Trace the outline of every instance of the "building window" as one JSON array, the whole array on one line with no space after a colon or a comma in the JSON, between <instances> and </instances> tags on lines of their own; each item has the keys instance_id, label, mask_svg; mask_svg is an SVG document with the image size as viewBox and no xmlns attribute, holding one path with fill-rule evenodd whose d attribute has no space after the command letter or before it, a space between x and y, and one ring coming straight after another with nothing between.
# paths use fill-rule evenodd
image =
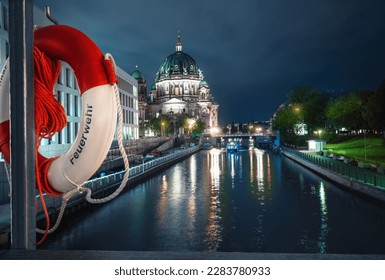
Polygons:
<instances>
[{"instance_id":1,"label":"building window","mask_svg":"<svg viewBox=\"0 0 385 280\"><path fill-rule=\"evenodd\" d=\"M66 112L69 117L71 114L71 96L68 92L66 95Z\"/></svg>"},{"instance_id":2,"label":"building window","mask_svg":"<svg viewBox=\"0 0 385 280\"><path fill-rule=\"evenodd\" d=\"M8 11L7 7L3 5L2 8L2 25L4 30L7 31L8 31Z\"/></svg>"},{"instance_id":3,"label":"building window","mask_svg":"<svg viewBox=\"0 0 385 280\"><path fill-rule=\"evenodd\" d=\"M6 59L9 57L9 44L7 40L5 43L5 47Z\"/></svg>"},{"instance_id":4,"label":"building window","mask_svg":"<svg viewBox=\"0 0 385 280\"><path fill-rule=\"evenodd\" d=\"M67 122L67 130L66 139L67 137L66 142L67 143L71 143L71 123L69 122Z\"/></svg>"},{"instance_id":5,"label":"building window","mask_svg":"<svg viewBox=\"0 0 385 280\"><path fill-rule=\"evenodd\" d=\"M75 135L79 134L78 133L79 127L79 123L77 122L74 123L75 127Z\"/></svg>"},{"instance_id":6,"label":"building window","mask_svg":"<svg viewBox=\"0 0 385 280\"><path fill-rule=\"evenodd\" d=\"M79 106L78 102L79 104L78 100L79 102L79 97L75 95L74 98L74 116L79 117Z\"/></svg>"},{"instance_id":7,"label":"building window","mask_svg":"<svg viewBox=\"0 0 385 280\"><path fill-rule=\"evenodd\" d=\"M61 91L57 91L56 98L58 102L61 102L62 92Z\"/></svg>"},{"instance_id":8,"label":"building window","mask_svg":"<svg viewBox=\"0 0 385 280\"><path fill-rule=\"evenodd\" d=\"M61 135L62 137L62 132L61 131L57 133L57 140L58 144L62 144L62 139Z\"/></svg>"},{"instance_id":9,"label":"building window","mask_svg":"<svg viewBox=\"0 0 385 280\"><path fill-rule=\"evenodd\" d=\"M71 72L69 68L66 68L66 86L71 88Z\"/></svg>"},{"instance_id":10,"label":"building window","mask_svg":"<svg viewBox=\"0 0 385 280\"><path fill-rule=\"evenodd\" d=\"M62 79L63 79L62 71L60 71L59 74L57 83L61 85L63 85Z\"/></svg>"}]
</instances>

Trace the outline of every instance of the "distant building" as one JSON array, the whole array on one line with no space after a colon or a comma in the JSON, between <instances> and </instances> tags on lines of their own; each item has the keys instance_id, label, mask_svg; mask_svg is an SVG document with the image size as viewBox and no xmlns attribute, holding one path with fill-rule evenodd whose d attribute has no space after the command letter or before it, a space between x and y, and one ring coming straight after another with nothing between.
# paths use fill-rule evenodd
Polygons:
<instances>
[{"instance_id":1,"label":"distant building","mask_svg":"<svg viewBox=\"0 0 385 280\"><path fill-rule=\"evenodd\" d=\"M138 102L138 82L131 76L123 70L117 66L118 85L119 89L120 101L122 107L123 117L123 136L124 140L133 139L139 139L139 125Z\"/></svg>"},{"instance_id":2,"label":"distant building","mask_svg":"<svg viewBox=\"0 0 385 280\"><path fill-rule=\"evenodd\" d=\"M218 109L219 105L215 103L209 85L204 79L203 74L195 60L189 55L183 51L181 40L178 34L175 52L170 55L164 60L155 76L155 82L151 87L148 95L145 94L146 82L141 72L137 69L131 75L137 79L141 91L139 95L140 124L144 124L148 120L163 115L167 115L176 116L186 114L202 120L206 125L206 132L210 132L210 129L218 126Z\"/></svg>"},{"instance_id":3,"label":"distant building","mask_svg":"<svg viewBox=\"0 0 385 280\"><path fill-rule=\"evenodd\" d=\"M136 65L136 69L131 73L131 76L137 81L138 89L138 115L140 128L144 126L145 118L145 114L147 106L147 84L145 79L143 75L138 68Z\"/></svg>"}]
</instances>

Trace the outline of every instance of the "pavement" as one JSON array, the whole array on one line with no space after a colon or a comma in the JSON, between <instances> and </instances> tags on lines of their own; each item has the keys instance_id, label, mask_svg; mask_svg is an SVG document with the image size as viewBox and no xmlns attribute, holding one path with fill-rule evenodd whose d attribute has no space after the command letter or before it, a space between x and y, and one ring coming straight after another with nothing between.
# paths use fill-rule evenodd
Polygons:
<instances>
[{"instance_id":1,"label":"pavement","mask_svg":"<svg viewBox=\"0 0 385 280\"><path fill-rule=\"evenodd\" d=\"M0 260L89 260L385 260L385 255L347 254L307 254L285 253L265 253L243 252L209 252L155 251L109 251L87 250L20 250L0 250Z\"/></svg>"}]
</instances>

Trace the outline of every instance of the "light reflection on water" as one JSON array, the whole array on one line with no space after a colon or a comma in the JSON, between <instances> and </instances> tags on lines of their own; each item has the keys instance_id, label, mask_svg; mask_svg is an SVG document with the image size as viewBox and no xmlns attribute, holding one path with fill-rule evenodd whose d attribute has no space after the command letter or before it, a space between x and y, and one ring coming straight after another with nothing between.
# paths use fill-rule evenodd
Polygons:
<instances>
[{"instance_id":1,"label":"light reflection on water","mask_svg":"<svg viewBox=\"0 0 385 280\"><path fill-rule=\"evenodd\" d=\"M60 232L43 244L42 248L65 249L142 250L246 251L263 252L330 253L385 253L385 245L382 241L385 233L385 208L371 203L338 188L289 160L262 150L250 149L234 154L229 154L217 149L198 153L127 192L108 204L80 214L67 225L62 225Z\"/></svg>"},{"instance_id":2,"label":"light reflection on water","mask_svg":"<svg viewBox=\"0 0 385 280\"><path fill-rule=\"evenodd\" d=\"M208 165L210 166L211 185L210 202L209 212L208 219L208 224L206 230L206 238L204 241L207 245L208 251L216 251L222 241L221 211L220 204L220 189L221 183L220 174L221 176L220 158L222 155L221 151L217 149L213 149L208 153L209 157L209 161Z\"/></svg>"},{"instance_id":3,"label":"light reflection on water","mask_svg":"<svg viewBox=\"0 0 385 280\"><path fill-rule=\"evenodd\" d=\"M327 219L327 208L326 193L324 185L324 183L320 181L319 194L321 210L321 215L320 232L319 237L318 246L320 253L326 253L327 243L328 228Z\"/></svg>"}]
</instances>

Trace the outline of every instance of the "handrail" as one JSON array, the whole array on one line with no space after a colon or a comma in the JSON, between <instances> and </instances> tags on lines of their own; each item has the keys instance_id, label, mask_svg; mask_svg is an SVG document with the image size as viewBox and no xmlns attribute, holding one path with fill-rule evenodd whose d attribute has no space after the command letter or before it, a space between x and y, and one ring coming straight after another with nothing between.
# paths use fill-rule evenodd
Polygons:
<instances>
[{"instance_id":1,"label":"handrail","mask_svg":"<svg viewBox=\"0 0 385 280\"><path fill-rule=\"evenodd\" d=\"M335 160L328 158L322 156L314 155L293 150L286 151L293 155L301 158L311 162L329 170L337 173L341 175L364 183L370 186L385 189L385 174L378 173L373 171L366 170L358 167L352 166L346 163L339 162Z\"/></svg>"},{"instance_id":2,"label":"handrail","mask_svg":"<svg viewBox=\"0 0 385 280\"><path fill-rule=\"evenodd\" d=\"M143 173L156 167L172 160L191 153L199 149L199 147L190 147L183 150L177 151L171 154L162 157L156 158L150 161L134 166L129 169L129 173L130 177ZM96 185L99 183L99 185L104 181L108 182L113 181L118 181L117 176L122 176L125 172L124 170L118 172L101 177L92 179L85 182L85 185L88 187Z\"/></svg>"}]
</instances>

